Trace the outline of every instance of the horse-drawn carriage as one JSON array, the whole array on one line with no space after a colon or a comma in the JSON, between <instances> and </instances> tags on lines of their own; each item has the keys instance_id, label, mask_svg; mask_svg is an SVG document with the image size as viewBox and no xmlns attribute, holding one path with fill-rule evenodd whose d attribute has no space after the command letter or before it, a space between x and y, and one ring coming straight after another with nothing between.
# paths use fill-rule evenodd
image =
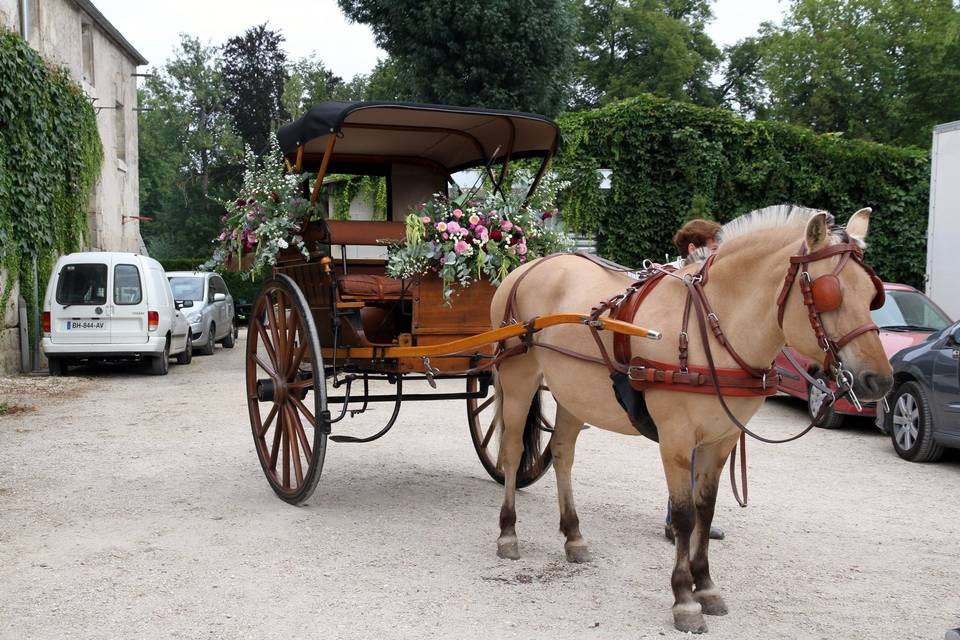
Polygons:
<instances>
[{"instance_id":1,"label":"horse-drawn carriage","mask_svg":"<svg viewBox=\"0 0 960 640\"><path fill-rule=\"evenodd\" d=\"M490 304L495 288L486 280L476 279L445 304L441 279L434 272L407 279L386 278L384 244L405 239L404 217L416 206L449 188L454 172L481 167L494 191L502 191L509 163L520 158L541 160L526 197L532 196L557 148L558 128L553 121L533 114L418 104L334 102L317 105L298 120L280 128L277 136L290 173L317 173L309 190L312 203L318 202L325 176L335 173L382 177L387 185L386 221L316 219L306 222L302 234L308 255L292 249L282 254L252 307L247 341L246 392L257 452L270 485L283 500L297 504L312 494L321 474L327 440L333 425L380 402L393 403L393 411L382 430L366 438L332 435L334 441L365 442L381 437L395 424L402 401L457 399L465 401L471 439L484 468L498 482L505 480L497 465L495 397L491 392L491 367L504 340L559 323L584 322L586 315L560 314L536 319L536 326L516 323L491 328ZM551 403L536 400L531 404L527 445L531 449L516 477L519 487L535 482L550 466ZM443 378L463 381L462 392L408 393L403 381L426 380L432 385ZM656 333L607 319L604 327L652 338ZM389 393L371 393L371 385L389 388ZM549 399L549 389L540 388L543 401Z\"/></svg>"}]
</instances>

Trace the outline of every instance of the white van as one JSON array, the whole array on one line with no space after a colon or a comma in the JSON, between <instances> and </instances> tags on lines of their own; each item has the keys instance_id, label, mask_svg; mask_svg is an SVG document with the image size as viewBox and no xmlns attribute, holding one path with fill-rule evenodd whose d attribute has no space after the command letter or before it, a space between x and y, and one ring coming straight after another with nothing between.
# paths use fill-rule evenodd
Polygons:
<instances>
[{"instance_id":1,"label":"white van","mask_svg":"<svg viewBox=\"0 0 960 640\"><path fill-rule=\"evenodd\" d=\"M169 357L176 354L178 364L188 364L192 358L192 342L189 338L189 325L177 307L162 266L154 259L137 254L113 252L83 252L64 255L56 263L47 286L43 310L43 337L41 347L48 360L50 375L65 375L70 364L85 360L141 360L149 362L152 374L163 375L167 374Z\"/></svg>"}]
</instances>

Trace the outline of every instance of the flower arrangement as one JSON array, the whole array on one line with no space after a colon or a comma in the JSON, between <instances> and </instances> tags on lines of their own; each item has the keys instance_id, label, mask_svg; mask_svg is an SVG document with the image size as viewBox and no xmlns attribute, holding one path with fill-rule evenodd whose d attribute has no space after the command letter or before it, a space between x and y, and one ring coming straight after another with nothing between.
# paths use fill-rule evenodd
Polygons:
<instances>
[{"instance_id":1,"label":"flower arrangement","mask_svg":"<svg viewBox=\"0 0 960 640\"><path fill-rule=\"evenodd\" d=\"M252 278L270 265L276 264L279 252L293 245L308 259L309 251L300 232L311 211L310 201L302 196L302 184L311 177L307 174L291 175L284 172L283 156L275 136L271 136L269 153L261 160L248 147L245 153L243 183L236 199L222 202L227 212L221 217L222 229L215 241L213 258L202 266L206 269L218 269L226 267L228 262L235 260L237 264L243 264L244 255L254 254L252 266L241 274L246 278Z\"/></svg>"},{"instance_id":2,"label":"flower arrangement","mask_svg":"<svg viewBox=\"0 0 960 640\"><path fill-rule=\"evenodd\" d=\"M569 242L559 229L555 218L557 211L551 198L540 201L539 206L525 205L520 197L511 195L506 198L493 194L481 198L469 193L462 193L451 199L437 193L431 200L421 203L406 217L406 242L390 247L386 271L391 278L406 278L433 272L439 274L443 282L443 299L449 305L455 286L467 286L473 281L485 277L496 286L515 268L534 258L569 249Z\"/></svg>"}]
</instances>

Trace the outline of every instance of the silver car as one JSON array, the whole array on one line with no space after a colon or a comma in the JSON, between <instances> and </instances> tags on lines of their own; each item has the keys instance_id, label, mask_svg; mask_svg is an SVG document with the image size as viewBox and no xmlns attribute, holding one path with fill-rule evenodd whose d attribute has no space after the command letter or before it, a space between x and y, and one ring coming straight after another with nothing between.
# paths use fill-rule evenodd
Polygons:
<instances>
[{"instance_id":1,"label":"silver car","mask_svg":"<svg viewBox=\"0 0 960 640\"><path fill-rule=\"evenodd\" d=\"M216 342L222 343L225 348L233 348L237 334L234 302L221 276L211 272L168 272L167 275L176 301L192 300L195 306L182 309L190 325L194 348L200 353L208 355L213 354Z\"/></svg>"}]
</instances>

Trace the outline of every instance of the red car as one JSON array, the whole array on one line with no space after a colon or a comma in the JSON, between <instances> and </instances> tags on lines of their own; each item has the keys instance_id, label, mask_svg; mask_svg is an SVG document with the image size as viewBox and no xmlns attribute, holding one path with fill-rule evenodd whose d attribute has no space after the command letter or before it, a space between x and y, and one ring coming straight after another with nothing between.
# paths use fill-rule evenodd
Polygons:
<instances>
[{"instance_id":1,"label":"red car","mask_svg":"<svg viewBox=\"0 0 960 640\"><path fill-rule=\"evenodd\" d=\"M886 301L882 308L871 312L874 323L880 328L880 338L888 358L903 349L922 342L933 332L941 330L950 325L952 321L939 307L923 294L908 285L885 283ZM806 401L811 420L817 414L825 397L824 393L809 385L783 354L778 354L775 364L781 378L778 391ZM863 403L863 412L859 414L852 403L842 398L828 411L818 426L824 428L837 428L841 426L845 415L876 416L875 403ZM820 371L820 364L796 352L791 352L813 377L826 379L825 374Z\"/></svg>"}]
</instances>

